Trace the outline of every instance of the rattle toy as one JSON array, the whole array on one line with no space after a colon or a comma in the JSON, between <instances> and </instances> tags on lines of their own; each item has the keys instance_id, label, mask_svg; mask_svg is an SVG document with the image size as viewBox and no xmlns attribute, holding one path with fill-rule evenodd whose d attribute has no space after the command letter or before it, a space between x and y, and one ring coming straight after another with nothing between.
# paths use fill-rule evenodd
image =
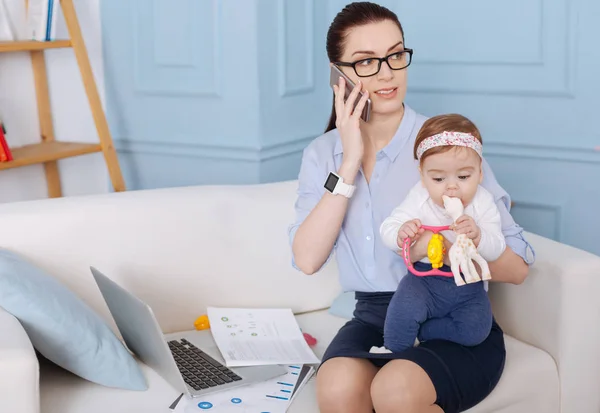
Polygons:
<instances>
[{"instance_id":1,"label":"rattle toy","mask_svg":"<svg viewBox=\"0 0 600 413\"><path fill-rule=\"evenodd\" d=\"M432 231L434 233L428 245L427 252L428 257L432 265L432 269L428 271L419 271L415 269L410 258L410 249L411 239L407 237L404 241L403 248L403 257L408 270L412 273L418 276L426 276L435 275L451 277L454 275L450 272L439 270L443 264L443 259L446 252L444 245L444 237L438 232L450 229L450 226L434 226L422 225L421 228Z\"/></svg>"},{"instance_id":2,"label":"rattle toy","mask_svg":"<svg viewBox=\"0 0 600 413\"><path fill-rule=\"evenodd\" d=\"M438 269L443 265L443 259L446 252L443 241L444 237L438 232L450 229L450 226L432 226L422 225L421 228L432 231L434 233L428 245L427 255L432 265L432 269L428 271L419 271L415 269L410 258L410 250L411 238L406 238L403 243L403 258L408 270L415 275L420 276L429 276L436 275L441 276L454 277L456 285L460 286L469 283L477 282L483 280L490 280L491 276L488 264L478 252L476 247L471 239L464 234L459 234L455 242L451 247L449 251L449 255L451 266L451 272L443 271ZM443 196L444 207L454 222L463 214L464 208L462 203L459 198L451 198L447 196ZM473 263L474 260L482 268L482 276L480 277ZM464 281L460 274L461 270L465 277Z\"/></svg>"},{"instance_id":3,"label":"rattle toy","mask_svg":"<svg viewBox=\"0 0 600 413\"><path fill-rule=\"evenodd\" d=\"M198 317L194 323L194 327L198 330L202 330L209 329L210 327L209 319L207 315L200 315L202 316Z\"/></svg>"}]
</instances>

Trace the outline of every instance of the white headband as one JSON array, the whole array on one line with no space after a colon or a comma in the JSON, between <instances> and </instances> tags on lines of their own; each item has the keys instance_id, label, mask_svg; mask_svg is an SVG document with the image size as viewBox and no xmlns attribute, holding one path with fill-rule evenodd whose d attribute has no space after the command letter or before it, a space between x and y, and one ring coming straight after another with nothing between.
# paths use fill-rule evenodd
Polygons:
<instances>
[{"instance_id":1,"label":"white headband","mask_svg":"<svg viewBox=\"0 0 600 413\"><path fill-rule=\"evenodd\" d=\"M424 152L431 148L443 146L460 146L472 148L474 150L482 157L482 143L469 133L444 131L444 132L428 137L420 143L417 149L417 158L419 161Z\"/></svg>"}]
</instances>

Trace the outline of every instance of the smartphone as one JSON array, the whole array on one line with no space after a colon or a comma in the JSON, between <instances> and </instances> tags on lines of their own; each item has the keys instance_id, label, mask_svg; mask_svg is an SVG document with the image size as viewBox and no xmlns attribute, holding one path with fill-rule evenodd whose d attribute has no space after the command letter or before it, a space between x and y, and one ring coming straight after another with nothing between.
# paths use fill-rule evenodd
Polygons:
<instances>
[{"instance_id":1,"label":"smartphone","mask_svg":"<svg viewBox=\"0 0 600 413\"><path fill-rule=\"evenodd\" d=\"M330 82L330 86L333 87L333 85L339 85L339 78L343 77L346 83L345 86L345 90L344 103L347 100L355 85L341 70L337 65L331 65ZM361 119L366 122L370 121L371 107L371 99L369 98L365 104L361 115ZM361 91L356 99L354 104L354 108L356 107L364 93L365 92Z\"/></svg>"}]
</instances>

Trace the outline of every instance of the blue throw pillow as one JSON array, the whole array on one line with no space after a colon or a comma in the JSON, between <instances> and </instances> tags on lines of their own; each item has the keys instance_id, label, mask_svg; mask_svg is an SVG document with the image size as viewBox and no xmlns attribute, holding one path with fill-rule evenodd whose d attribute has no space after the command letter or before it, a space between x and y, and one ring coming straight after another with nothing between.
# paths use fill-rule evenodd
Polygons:
<instances>
[{"instance_id":1,"label":"blue throw pillow","mask_svg":"<svg viewBox=\"0 0 600 413\"><path fill-rule=\"evenodd\" d=\"M341 292L334 300L329 310L329 313L336 316L348 319L352 319L356 303L354 292Z\"/></svg>"},{"instance_id":2,"label":"blue throw pillow","mask_svg":"<svg viewBox=\"0 0 600 413\"><path fill-rule=\"evenodd\" d=\"M106 323L85 303L57 280L16 253L0 249L0 306L17 318L25 329L35 349L46 358L65 369L85 379L105 386L133 390L146 390L148 386L145 377L136 361Z\"/></svg>"}]
</instances>

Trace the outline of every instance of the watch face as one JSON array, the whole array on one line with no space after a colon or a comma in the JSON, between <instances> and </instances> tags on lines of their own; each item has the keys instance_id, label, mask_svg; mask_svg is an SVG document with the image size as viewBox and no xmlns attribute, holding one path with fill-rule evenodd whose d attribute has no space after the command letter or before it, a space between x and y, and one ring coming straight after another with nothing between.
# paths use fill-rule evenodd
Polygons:
<instances>
[{"instance_id":1,"label":"watch face","mask_svg":"<svg viewBox=\"0 0 600 413\"><path fill-rule=\"evenodd\" d=\"M330 173L326 181L324 186L329 192L333 192L337 183L339 180L339 178L335 175L331 173Z\"/></svg>"}]
</instances>

